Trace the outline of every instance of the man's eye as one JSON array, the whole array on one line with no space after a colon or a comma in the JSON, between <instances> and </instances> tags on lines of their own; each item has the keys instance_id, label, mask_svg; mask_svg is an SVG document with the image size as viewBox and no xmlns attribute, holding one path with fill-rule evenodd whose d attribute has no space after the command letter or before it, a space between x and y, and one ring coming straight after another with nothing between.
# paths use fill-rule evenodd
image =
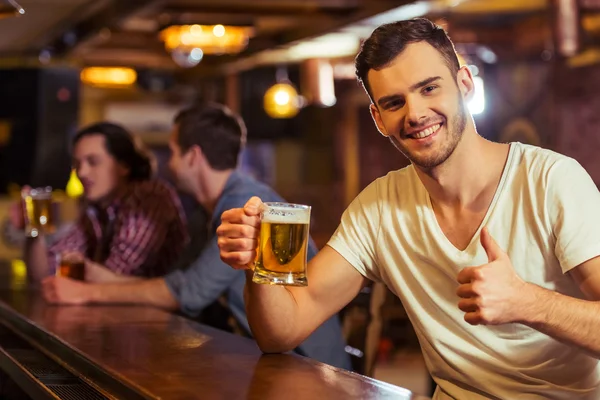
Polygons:
<instances>
[{"instance_id":1,"label":"man's eye","mask_svg":"<svg viewBox=\"0 0 600 400\"><path fill-rule=\"evenodd\" d=\"M404 103L404 101L402 100L394 100L392 101L387 103L386 108L389 109L395 109L403 107Z\"/></svg>"}]
</instances>

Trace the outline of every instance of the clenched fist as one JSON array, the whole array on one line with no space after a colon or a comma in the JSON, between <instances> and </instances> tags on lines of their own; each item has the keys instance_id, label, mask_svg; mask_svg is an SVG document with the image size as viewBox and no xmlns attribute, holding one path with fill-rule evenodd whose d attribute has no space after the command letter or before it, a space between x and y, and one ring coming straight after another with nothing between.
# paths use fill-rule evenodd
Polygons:
<instances>
[{"instance_id":1,"label":"clenched fist","mask_svg":"<svg viewBox=\"0 0 600 400\"><path fill-rule=\"evenodd\" d=\"M256 253L260 232L260 217L262 201L257 197L252 197L243 208L237 208L226 211L222 215L222 224L217 228L218 243L221 259L235 269L245 269L252 268L256 257Z\"/></svg>"}]
</instances>

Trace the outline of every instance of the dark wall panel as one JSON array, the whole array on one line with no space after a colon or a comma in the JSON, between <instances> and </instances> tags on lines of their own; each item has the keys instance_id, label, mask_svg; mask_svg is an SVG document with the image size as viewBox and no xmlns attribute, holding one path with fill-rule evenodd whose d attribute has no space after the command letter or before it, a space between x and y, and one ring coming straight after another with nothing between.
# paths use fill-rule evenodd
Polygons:
<instances>
[{"instance_id":1,"label":"dark wall panel","mask_svg":"<svg viewBox=\"0 0 600 400\"><path fill-rule=\"evenodd\" d=\"M49 185L58 188L64 188L68 179L70 161L68 144L77 127L79 82L78 71L69 69L16 69L14 70L0 70L0 129L3 133L0 142L0 193L6 193L9 184L41 186Z\"/></svg>"}]
</instances>

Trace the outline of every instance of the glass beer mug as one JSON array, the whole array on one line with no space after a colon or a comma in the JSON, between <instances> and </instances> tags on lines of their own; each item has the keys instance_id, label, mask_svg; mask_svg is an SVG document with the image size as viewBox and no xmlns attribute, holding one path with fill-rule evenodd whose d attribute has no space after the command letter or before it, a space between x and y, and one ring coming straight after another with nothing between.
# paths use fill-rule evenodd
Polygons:
<instances>
[{"instance_id":1,"label":"glass beer mug","mask_svg":"<svg viewBox=\"0 0 600 400\"><path fill-rule=\"evenodd\" d=\"M44 188L34 188L22 193L25 230L26 235L30 237L36 237L41 233L53 233L55 229L54 213L52 201L52 187L46 187Z\"/></svg>"},{"instance_id":2,"label":"glass beer mug","mask_svg":"<svg viewBox=\"0 0 600 400\"><path fill-rule=\"evenodd\" d=\"M72 253L65 253L67 254L57 255L57 265L56 276L66 277L72 279L81 281L85 280L85 263L84 259L80 255Z\"/></svg>"},{"instance_id":3,"label":"glass beer mug","mask_svg":"<svg viewBox=\"0 0 600 400\"><path fill-rule=\"evenodd\" d=\"M262 204L260 237L253 277L253 283L299 286L308 286L306 273L310 216L311 206L286 203L268 202Z\"/></svg>"}]
</instances>

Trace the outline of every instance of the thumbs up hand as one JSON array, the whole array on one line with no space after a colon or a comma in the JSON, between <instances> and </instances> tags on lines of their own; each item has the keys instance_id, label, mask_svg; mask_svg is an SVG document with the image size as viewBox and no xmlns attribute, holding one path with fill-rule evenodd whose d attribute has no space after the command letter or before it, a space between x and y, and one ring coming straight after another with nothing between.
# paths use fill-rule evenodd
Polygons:
<instances>
[{"instance_id":1,"label":"thumbs up hand","mask_svg":"<svg viewBox=\"0 0 600 400\"><path fill-rule=\"evenodd\" d=\"M516 273L508 256L498 245L491 236L487 228L483 228L481 235L481 243L488 257L488 263L475 267L466 267L457 275L457 280L460 284L457 290L457 294L461 299L458 304L459 309L465 312L464 320L471 324L496 325L520 321L521 299L527 289L529 284L523 281Z\"/></svg>"}]
</instances>

